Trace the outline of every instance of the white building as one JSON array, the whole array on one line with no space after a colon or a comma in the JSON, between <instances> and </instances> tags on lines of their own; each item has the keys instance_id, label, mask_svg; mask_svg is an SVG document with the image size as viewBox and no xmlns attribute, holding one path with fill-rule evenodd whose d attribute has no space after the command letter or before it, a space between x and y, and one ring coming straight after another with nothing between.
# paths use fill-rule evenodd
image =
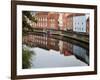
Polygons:
<instances>
[{"instance_id":1,"label":"white building","mask_svg":"<svg viewBox=\"0 0 100 80\"><path fill-rule=\"evenodd\" d=\"M73 31L78 32L86 32L86 15L84 14L77 14L73 16Z\"/></svg>"}]
</instances>

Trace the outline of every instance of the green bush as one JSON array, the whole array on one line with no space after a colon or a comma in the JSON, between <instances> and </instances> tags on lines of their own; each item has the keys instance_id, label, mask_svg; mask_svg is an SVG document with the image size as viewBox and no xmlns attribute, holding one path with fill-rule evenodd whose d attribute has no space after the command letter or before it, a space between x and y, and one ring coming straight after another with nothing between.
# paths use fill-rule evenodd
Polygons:
<instances>
[{"instance_id":1,"label":"green bush","mask_svg":"<svg viewBox=\"0 0 100 80\"><path fill-rule=\"evenodd\" d=\"M27 49L22 49L22 67L23 69L28 68L32 67L31 66L31 61L32 51L30 51Z\"/></svg>"}]
</instances>

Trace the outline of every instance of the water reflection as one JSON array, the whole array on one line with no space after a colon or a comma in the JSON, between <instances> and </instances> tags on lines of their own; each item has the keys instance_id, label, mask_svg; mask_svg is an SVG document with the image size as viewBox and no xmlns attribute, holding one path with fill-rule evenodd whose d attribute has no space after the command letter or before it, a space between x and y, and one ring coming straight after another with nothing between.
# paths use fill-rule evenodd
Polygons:
<instances>
[{"instance_id":1,"label":"water reflection","mask_svg":"<svg viewBox=\"0 0 100 80\"><path fill-rule=\"evenodd\" d=\"M79 60L80 60L86 64L89 65L89 50L88 45L89 47L88 43L87 45L82 43L82 46L80 41L80 45L76 45L78 44L77 41L73 41L72 39L72 41L67 39L61 40L63 39L56 39L52 37L45 35L39 35L34 34L30 35L23 37L23 44L25 44L31 46L32 48L36 48L37 47L41 49L41 48L47 50L48 51L52 50L56 51L55 53L55 55L57 51L59 54L56 55L62 55L60 57L62 56L63 54L63 58L67 56L73 56L77 58ZM41 54L37 54L40 53L41 53L41 51L36 54L39 55L41 55L41 58L46 57L47 57L46 55L48 55L48 57L49 59L50 55L47 54L44 54L45 55ZM59 57L55 56L56 61L58 59L56 58L60 58ZM40 56L36 57L38 58ZM41 60L40 62L42 63Z\"/></svg>"}]
</instances>

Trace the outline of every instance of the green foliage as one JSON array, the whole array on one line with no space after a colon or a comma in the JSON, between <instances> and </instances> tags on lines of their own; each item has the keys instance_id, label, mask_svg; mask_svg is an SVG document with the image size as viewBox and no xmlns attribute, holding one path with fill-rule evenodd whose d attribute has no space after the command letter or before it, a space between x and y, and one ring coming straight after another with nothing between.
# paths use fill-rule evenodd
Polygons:
<instances>
[{"instance_id":1,"label":"green foliage","mask_svg":"<svg viewBox=\"0 0 100 80\"><path fill-rule=\"evenodd\" d=\"M22 49L22 67L23 69L31 67L31 61L32 51L30 51L27 49Z\"/></svg>"},{"instance_id":2,"label":"green foliage","mask_svg":"<svg viewBox=\"0 0 100 80\"><path fill-rule=\"evenodd\" d=\"M22 32L23 35L27 35L27 32L32 32L33 30L34 29L30 26L31 25L27 23L27 20L28 19L33 22L37 23L37 19L36 21L35 16L32 16L30 11L23 11L22 14L22 30L23 34ZM25 18L27 17L27 19Z\"/></svg>"}]
</instances>

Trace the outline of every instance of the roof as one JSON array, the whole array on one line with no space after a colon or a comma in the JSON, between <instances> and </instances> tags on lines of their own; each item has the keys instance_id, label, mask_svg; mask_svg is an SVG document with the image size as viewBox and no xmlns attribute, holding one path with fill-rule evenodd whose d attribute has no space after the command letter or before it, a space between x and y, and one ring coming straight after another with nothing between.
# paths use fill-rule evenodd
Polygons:
<instances>
[{"instance_id":1,"label":"roof","mask_svg":"<svg viewBox=\"0 0 100 80\"><path fill-rule=\"evenodd\" d=\"M68 17L78 16L82 16L86 14L83 13L72 13L67 16Z\"/></svg>"}]
</instances>

